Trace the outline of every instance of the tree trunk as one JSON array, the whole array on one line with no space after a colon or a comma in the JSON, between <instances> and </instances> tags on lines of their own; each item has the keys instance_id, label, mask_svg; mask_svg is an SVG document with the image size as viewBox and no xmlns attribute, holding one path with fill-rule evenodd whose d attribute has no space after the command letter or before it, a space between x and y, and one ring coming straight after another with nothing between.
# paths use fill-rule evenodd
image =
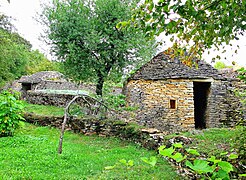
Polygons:
<instances>
[{"instance_id":1,"label":"tree trunk","mask_svg":"<svg viewBox=\"0 0 246 180\"><path fill-rule=\"evenodd\" d=\"M96 86L96 94L100 96L102 96L102 91L104 82L104 78L101 72L98 72L98 80Z\"/></svg>"}]
</instances>

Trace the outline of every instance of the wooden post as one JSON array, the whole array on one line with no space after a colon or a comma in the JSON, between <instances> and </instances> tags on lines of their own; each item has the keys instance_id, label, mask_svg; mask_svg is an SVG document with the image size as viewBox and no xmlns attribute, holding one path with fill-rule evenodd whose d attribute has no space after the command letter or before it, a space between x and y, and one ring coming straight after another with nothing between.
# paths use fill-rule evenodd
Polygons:
<instances>
[{"instance_id":1,"label":"wooden post","mask_svg":"<svg viewBox=\"0 0 246 180\"><path fill-rule=\"evenodd\" d=\"M69 108L74 101L78 98L83 98L84 101L88 104L91 109L93 109L90 107L94 105L92 104L88 101L87 101L85 97L88 97L95 102L100 104L100 108L102 106L104 106L108 111L109 109L105 104L94 98L87 95L76 95L67 105L64 110L64 119L62 125L60 136L58 150L58 154L61 154L62 152L62 148L63 138L65 130L66 123L69 116ZM97 113L99 110L98 108ZM112 109L111 111L113 111ZM91 113L93 113L92 111Z\"/></svg>"},{"instance_id":2,"label":"wooden post","mask_svg":"<svg viewBox=\"0 0 246 180\"><path fill-rule=\"evenodd\" d=\"M58 150L58 154L61 154L62 152L62 146L64 133L67 120L68 116L69 116L68 114L68 110L70 106L79 96L75 96L68 104L65 108L64 113L64 120L62 124L62 128L61 130L59 143Z\"/></svg>"}]
</instances>

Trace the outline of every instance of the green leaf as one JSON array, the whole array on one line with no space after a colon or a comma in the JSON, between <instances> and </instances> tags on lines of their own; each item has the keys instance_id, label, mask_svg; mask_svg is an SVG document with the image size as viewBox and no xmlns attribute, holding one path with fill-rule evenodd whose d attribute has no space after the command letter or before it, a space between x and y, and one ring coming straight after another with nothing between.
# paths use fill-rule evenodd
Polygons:
<instances>
[{"instance_id":1,"label":"green leaf","mask_svg":"<svg viewBox=\"0 0 246 180\"><path fill-rule=\"evenodd\" d=\"M229 159L237 159L238 157L238 155L237 154L233 154L233 153L229 155Z\"/></svg>"},{"instance_id":2,"label":"green leaf","mask_svg":"<svg viewBox=\"0 0 246 180\"><path fill-rule=\"evenodd\" d=\"M132 167L134 165L134 161L133 160L129 160L127 164L128 164L128 166Z\"/></svg>"},{"instance_id":3,"label":"green leaf","mask_svg":"<svg viewBox=\"0 0 246 180\"><path fill-rule=\"evenodd\" d=\"M227 155L229 153L227 152L224 152L220 153L220 156Z\"/></svg>"},{"instance_id":4,"label":"green leaf","mask_svg":"<svg viewBox=\"0 0 246 180\"><path fill-rule=\"evenodd\" d=\"M121 159L120 161L119 159L119 162L127 166L127 161L125 159Z\"/></svg>"},{"instance_id":5,"label":"green leaf","mask_svg":"<svg viewBox=\"0 0 246 180\"><path fill-rule=\"evenodd\" d=\"M160 146L158 149L159 151L165 149L167 147L164 145Z\"/></svg>"},{"instance_id":6,"label":"green leaf","mask_svg":"<svg viewBox=\"0 0 246 180\"><path fill-rule=\"evenodd\" d=\"M193 149L184 149L190 154L199 156L200 154L200 153L196 151L198 150Z\"/></svg>"},{"instance_id":7,"label":"green leaf","mask_svg":"<svg viewBox=\"0 0 246 180\"><path fill-rule=\"evenodd\" d=\"M151 11L152 11L154 7L154 3L152 1L148 7L148 10Z\"/></svg>"},{"instance_id":8,"label":"green leaf","mask_svg":"<svg viewBox=\"0 0 246 180\"><path fill-rule=\"evenodd\" d=\"M219 169L221 170L217 170L219 171L215 173L215 174L217 178L215 179L219 178L225 180L229 180L230 179L229 175L226 171Z\"/></svg>"},{"instance_id":9,"label":"green leaf","mask_svg":"<svg viewBox=\"0 0 246 180\"><path fill-rule=\"evenodd\" d=\"M169 12L168 4L167 6L166 4L163 8L164 12Z\"/></svg>"},{"instance_id":10,"label":"green leaf","mask_svg":"<svg viewBox=\"0 0 246 180\"><path fill-rule=\"evenodd\" d=\"M172 158L177 162L179 163L180 162L184 160L184 158L185 160L187 156L183 156L181 153L177 153L170 158Z\"/></svg>"},{"instance_id":11,"label":"green leaf","mask_svg":"<svg viewBox=\"0 0 246 180\"><path fill-rule=\"evenodd\" d=\"M215 156L211 156L209 159L208 157L208 161L210 161L214 163L214 164L218 164L216 163L221 162L221 160L217 160Z\"/></svg>"},{"instance_id":12,"label":"green leaf","mask_svg":"<svg viewBox=\"0 0 246 180\"><path fill-rule=\"evenodd\" d=\"M233 167L230 163L225 161L220 161L222 162L218 162L218 165L220 168L228 173L228 172L233 171Z\"/></svg>"},{"instance_id":13,"label":"green leaf","mask_svg":"<svg viewBox=\"0 0 246 180\"><path fill-rule=\"evenodd\" d=\"M174 152L174 148L172 147L166 149L160 150L159 149L159 153L164 156L169 157L171 157L173 152Z\"/></svg>"},{"instance_id":14,"label":"green leaf","mask_svg":"<svg viewBox=\"0 0 246 180\"><path fill-rule=\"evenodd\" d=\"M175 143L172 145L176 148L183 148L183 147L182 143Z\"/></svg>"},{"instance_id":15,"label":"green leaf","mask_svg":"<svg viewBox=\"0 0 246 180\"><path fill-rule=\"evenodd\" d=\"M194 160L194 165L189 161L187 160L185 163L185 165L193 170L199 174L207 173L209 172L213 172L213 168L207 164L209 164L209 162L208 161L202 160L196 160L198 159Z\"/></svg>"},{"instance_id":16,"label":"green leaf","mask_svg":"<svg viewBox=\"0 0 246 180\"><path fill-rule=\"evenodd\" d=\"M146 157L142 157L141 160L146 163L152 166L153 168L155 166L157 162L157 158L155 156L151 156L149 159Z\"/></svg>"}]
</instances>

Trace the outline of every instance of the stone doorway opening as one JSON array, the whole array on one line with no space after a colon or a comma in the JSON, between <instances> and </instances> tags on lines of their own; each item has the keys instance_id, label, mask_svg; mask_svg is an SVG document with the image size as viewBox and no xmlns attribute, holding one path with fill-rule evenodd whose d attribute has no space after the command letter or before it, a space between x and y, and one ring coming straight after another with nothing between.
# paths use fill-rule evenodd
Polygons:
<instances>
[{"instance_id":1,"label":"stone doorway opening","mask_svg":"<svg viewBox=\"0 0 246 180\"><path fill-rule=\"evenodd\" d=\"M24 93L25 91L25 93L29 90L31 90L32 86L32 84L30 83L22 83L22 89Z\"/></svg>"},{"instance_id":2,"label":"stone doorway opening","mask_svg":"<svg viewBox=\"0 0 246 180\"><path fill-rule=\"evenodd\" d=\"M206 128L206 122L207 116L206 114L207 110L208 96L210 91L211 83L212 82L193 82L194 101L194 108L195 114L194 112L195 118L195 128L198 129L202 129Z\"/></svg>"}]
</instances>

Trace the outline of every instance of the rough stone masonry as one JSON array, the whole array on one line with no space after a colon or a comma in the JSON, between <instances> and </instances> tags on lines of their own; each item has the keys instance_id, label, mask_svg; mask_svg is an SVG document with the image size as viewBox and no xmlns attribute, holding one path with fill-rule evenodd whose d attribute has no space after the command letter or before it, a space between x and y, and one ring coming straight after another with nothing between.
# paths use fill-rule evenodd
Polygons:
<instances>
[{"instance_id":1,"label":"rough stone masonry","mask_svg":"<svg viewBox=\"0 0 246 180\"><path fill-rule=\"evenodd\" d=\"M168 55L162 52L156 56L149 62L143 66L127 80L123 91L127 98L128 106L138 106L136 114L136 121L138 124L168 132L177 132L191 130L196 128L200 129L205 128L228 126L234 126L243 116L241 112L242 106L239 99L234 94L234 89L240 87L240 81L235 78L224 77L221 73L210 65L203 61L198 61L198 68L194 67L189 67L185 65L177 58L173 59Z\"/></svg>"}]
</instances>

